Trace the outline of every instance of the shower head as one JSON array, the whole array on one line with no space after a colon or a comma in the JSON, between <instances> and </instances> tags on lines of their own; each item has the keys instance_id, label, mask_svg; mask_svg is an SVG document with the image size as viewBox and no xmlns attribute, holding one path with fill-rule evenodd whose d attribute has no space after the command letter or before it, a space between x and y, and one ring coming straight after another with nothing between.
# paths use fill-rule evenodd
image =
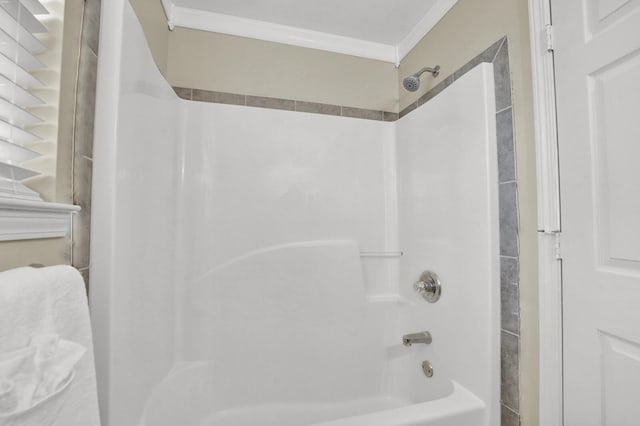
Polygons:
<instances>
[{"instance_id":1,"label":"shower head","mask_svg":"<svg viewBox=\"0 0 640 426\"><path fill-rule=\"evenodd\" d=\"M417 91L420 85L420 77L424 72L429 72L435 77L439 76L440 67L439 65L434 68L425 67L420 70L416 73L409 76L403 79L403 85L405 89L411 92Z\"/></svg>"},{"instance_id":2,"label":"shower head","mask_svg":"<svg viewBox=\"0 0 640 426\"><path fill-rule=\"evenodd\" d=\"M403 85L405 89L411 92L413 92L417 91L420 85L420 78L414 75L410 75L403 80Z\"/></svg>"}]
</instances>

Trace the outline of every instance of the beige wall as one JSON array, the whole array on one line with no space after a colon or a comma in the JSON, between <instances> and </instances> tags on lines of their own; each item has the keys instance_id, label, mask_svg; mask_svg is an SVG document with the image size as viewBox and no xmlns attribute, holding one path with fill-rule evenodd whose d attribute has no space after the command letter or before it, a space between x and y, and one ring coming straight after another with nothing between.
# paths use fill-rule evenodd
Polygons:
<instances>
[{"instance_id":1,"label":"beige wall","mask_svg":"<svg viewBox=\"0 0 640 426\"><path fill-rule=\"evenodd\" d=\"M0 242L0 271L2 271L13 268L28 266L34 264L43 265L47 266L61 264L70 264L70 241L66 238L55 238L57 239L31 240L4 242Z\"/></svg>"},{"instance_id":2,"label":"beige wall","mask_svg":"<svg viewBox=\"0 0 640 426\"><path fill-rule=\"evenodd\" d=\"M227 35L180 28L169 31L163 9L159 0L130 0L142 24L153 55L160 70L173 86L193 88L250 95L283 98L397 112L398 104L397 69L390 63L321 51Z\"/></svg>"},{"instance_id":3,"label":"beige wall","mask_svg":"<svg viewBox=\"0 0 640 426\"><path fill-rule=\"evenodd\" d=\"M166 16L160 0L129 0L143 26L146 37L155 61L162 74L167 76L169 33Z\"/></svg>"},{"instance_id":4,"label":"beige wall","mask_svg":"<svg viewBox=\"0 0 640 426\"><path fill-rule=\"evenodd\" d=\"M509 44L510 66L513 88L513 104L516 130L515 137L517 161L518 190L520 218L520 244L521 338L521 406L522 426L538 426L538 322L536 206L536 180L529 37L527 0L460 0L457 4L411 52L401 63L398 84L404 76L411 74L422 67L440 65L442 69L440 77L434 79L425 75L422 79L423 85L418 92L412 93L402 90L400 94L400 105L401 109L418 98L436 84L477 55L501 37L507 35Z\"/></svg>"},{"instance_id":5,"label":"beige wall","mask_svg":"<svg viewBox=\"0 0 640 426\"><path fill-rule=\"evenodd\" d=\"M168 80L175 86L251 95L283 98L397 112L397 71L394 64L323 51L227 35L180 28L176 28L169 36L169 53Z\"/></svg>"}]
</instances>

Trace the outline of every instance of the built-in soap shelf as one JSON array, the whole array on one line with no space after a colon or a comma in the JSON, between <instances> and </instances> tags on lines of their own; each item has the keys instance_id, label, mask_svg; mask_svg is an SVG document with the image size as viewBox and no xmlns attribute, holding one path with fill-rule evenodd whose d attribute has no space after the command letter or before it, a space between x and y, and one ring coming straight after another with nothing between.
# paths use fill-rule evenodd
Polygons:
<instances>
[{"instance_id":1,"label":"built-in soap shelf","mask_svg":"<svg viewBox=\"0 0 640 426\"><path fill-rule=\"evenodd\" d=\"M365 258L398 258L403 255L403 251L360 251L360 257Z\"/></svg>"}]
</instances>

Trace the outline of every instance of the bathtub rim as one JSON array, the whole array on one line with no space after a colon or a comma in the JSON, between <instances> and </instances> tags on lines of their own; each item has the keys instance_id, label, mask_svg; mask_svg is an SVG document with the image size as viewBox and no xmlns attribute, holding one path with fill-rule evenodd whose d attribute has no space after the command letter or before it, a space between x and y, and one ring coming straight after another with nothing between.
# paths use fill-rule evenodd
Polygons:
<instances>
[{"instance_id":1,"label":"bathtub rim","mask_svg":"<svg viewBox=\"0 0 640 426\"><path fill-rule=\"evenodd\" d=\"M368 426L404 426L423 425L427 422L437 421L469 413L478 412L479 416L483 416L488 407L480 398L455 380L449 379L453 387L452 391L447 395L437 399L421 402L413 403L400 407L377 411L320 422L310 423L305 426L360 426L364 424ZM149 406L146 405L137 426L148 426L147 419Z\"/></svg>"},{"instance_id":2,"label":"bathtub rim","mask_svg":"<svg viewBox=\"0 0 640 426\"><path fill-rule=\"evenodd\" d=\"M411 404L406 406L333 420L328 422L312 423L307 426L355 426L365 424L369 426L406 426L422 424L426 421L436 421L462 414L485 410L487 406L479 397L454 380L450 380L453 386L453 390L448 396L428 401Z\"/></svg>"}]
</instances>

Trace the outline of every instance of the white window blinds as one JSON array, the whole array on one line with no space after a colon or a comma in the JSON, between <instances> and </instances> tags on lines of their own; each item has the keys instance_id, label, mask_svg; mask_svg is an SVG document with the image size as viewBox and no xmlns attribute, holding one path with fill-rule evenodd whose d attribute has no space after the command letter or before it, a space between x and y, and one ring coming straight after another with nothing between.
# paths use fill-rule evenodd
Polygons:
<instances>
[{"instance_id":1,"label":"white window blinds","mask_svg":"<svg viewBox=\"0 0 640 426\"><path fill-rule=\"evenodd\" d=\"M41 155L28 147L41 139L29 131L29 126L40 123L41 119L29 112L28 108L43 104L42 100L30 93L31 89L42 87L43 83L32 75L32 71L41 70L46 67L35 55L45 52L46 48L34 34L46 33L48 29L38 20L37 15L49 13L37 0L0 0L0 197L27 200L41 201L39 194L25 186L22 182L39 174L23 164Z\"/></svg>"}]
</instances>

